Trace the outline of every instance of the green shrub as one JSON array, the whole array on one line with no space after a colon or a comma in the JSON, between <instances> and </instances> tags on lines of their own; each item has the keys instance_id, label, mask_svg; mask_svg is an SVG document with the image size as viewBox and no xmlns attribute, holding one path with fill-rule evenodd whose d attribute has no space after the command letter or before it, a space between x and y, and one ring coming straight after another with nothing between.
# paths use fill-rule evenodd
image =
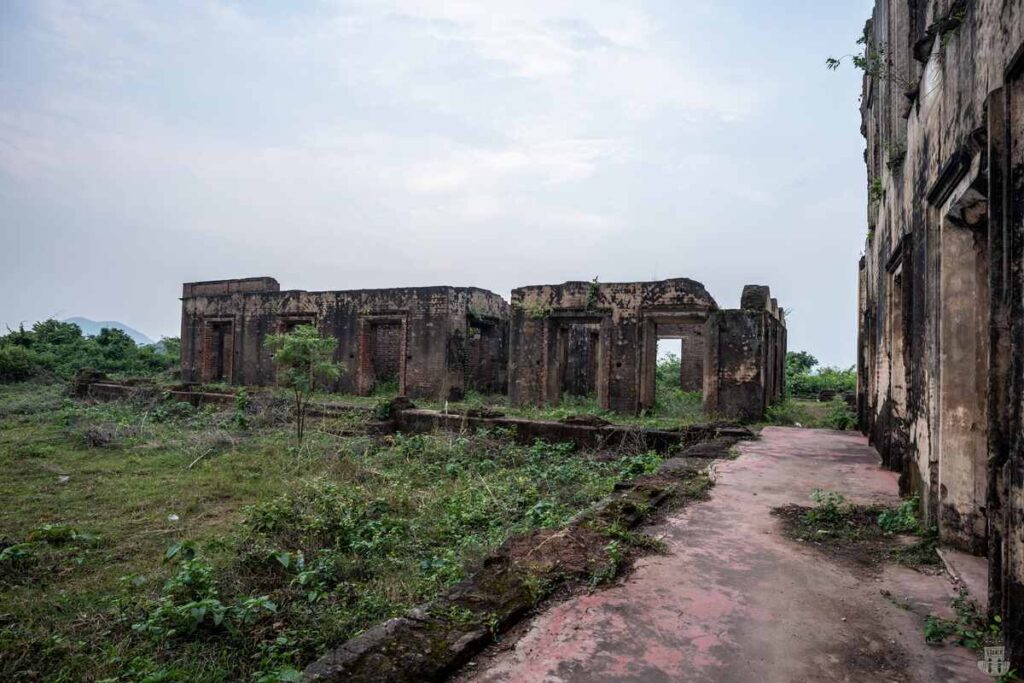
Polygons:
<instances>
[{"instance_id":1,"label":"green shrub","mask_svg":"<svg viewBox=\"0 0 1024 683\"><path fill-rule=\"evenodd\" d=\"M835 491L819 489L814 489L810 497L818 505L805 513L804 519L806 523L826 527L834 527L844 525L850 513L850 506L843 495Z\"/></svg>"},{"instance_id":2,"label":"green shrub","mask_svg":"<svg viewBox=\"0 0 1024 683\"><path fill-rule=\"evenodd\" d=\"M919 504L919 500L917 496L904 501L896 508L885 509L879 514L878 523L882 530L889 534L898 533L916 533L921 529L916 514Z\"/></svg>"},{"instance_id":3,"label":"green shrub","mask_svg":"<svg viewBox=\"0 0 1024 683\"><path fill-rule=\"evenodd\" d=\"M20 346L10 345L8 346L0 346L0 383L7 383L23 381L33 377L39 371L39 360L30 350Z\"/></svg>"},{"instance_id":4,"label":"green shrub","mask_svg":"<svg viewBox=\"0 0 1024 683\"><path fill-rule=\"evenodd\" d=\"M102 372L141 375L159 373L172 367L180 362L180 342L176 339L164 339L159 344L139 347L123 330L104 329L95 337L86 337L76 324L47 320L34 324L31 330L19 329L0 337L0 382L22 381L44 370L63 378L69 378L81 368L89 367Z\"/></svg>"},{"instance_id":5,"label":"green shrub","mask_svg":"<svg viewBox=\"0 0 1024 683\"><path fill-rule=\"evenodd\" d=\"M854 367L843 369L831 366L818 367L818 360L808 352L788 352L786 363L786 390L789 395L798 397L815 398L823 391L833 391L839 393L856 391L856 372Z\"/></svg>"},{"instance_id":6,"label":"green shrub","mask_svg":"<svg viewBox=\"0 0 1024 683\"><path fill-rule=\"evenodd\" d=\"M856 425L856 416L850 409L846 401L840 398L837 398L830 402L828 411L824 419L825 424L831 429L840 430L846 430L853 429Z\"/></svg>"},{"instance_id":7,"label":"green shrub","mask_svg":"<svg viewBox=\"0 0 1024 683\"><path fill-rule=\"evenodd\" d=\"M676 355L669 352L666 356L658 360L656 366L656 386L658 389L667 388L672 388L679 389L681 380L681 359Z\"/></svg>"},{"instance_id":8,"label":"green shrub","mask_svg":"<svg viewBox=\"0 0 1024 683\"><path fill-rule=\"evenodd\" d=\"M806 411L790 398L786 398L769 406L764 417L767 423L775 425L787 426L799 424L806 425L809 421L809 416Z\"/></svg>"}]
</instances>

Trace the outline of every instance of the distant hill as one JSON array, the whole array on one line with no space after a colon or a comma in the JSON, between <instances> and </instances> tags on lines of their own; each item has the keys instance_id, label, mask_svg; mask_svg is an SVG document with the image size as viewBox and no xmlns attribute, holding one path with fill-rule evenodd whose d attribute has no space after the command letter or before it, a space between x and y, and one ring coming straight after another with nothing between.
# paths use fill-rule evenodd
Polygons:
<instances>
[{"instance_id":1,"label":"distant hill","mask_svg":"<svg viewBox=\"0 0 1024 683\"><path fill-rule=\"evenodd\" d=\"M76 324L80 327L84 335L89 336L94 336L99 334L101 330L105 328L112 329L118 329L124 332L132 338L137 345L148 345L155 342L144 334L118 321L96 321L82 317L72 317L64 320L63 322Z\"/></svg>"}]
</instances>

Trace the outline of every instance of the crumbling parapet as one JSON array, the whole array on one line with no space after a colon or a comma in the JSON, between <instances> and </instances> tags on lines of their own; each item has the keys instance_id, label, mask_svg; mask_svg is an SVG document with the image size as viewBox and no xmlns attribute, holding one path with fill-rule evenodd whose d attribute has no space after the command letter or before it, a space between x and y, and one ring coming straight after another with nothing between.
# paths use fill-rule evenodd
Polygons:
<instances>
[{"instance_id":1,"label":"crumbling parapet","mask_svg":"<svg viewBox=\"0 0 1024 683\"><path fill-rule=\"evenodd\" d=\"M704 404L706 413L725 418L752 421L762 420L768 406L782 398L784 391L786 340L785 315L771 297L768 286L748 285L743 290L740 309L720 310L710 314L706 327L704 391Z\"/></svg>"},{"instance_id":2,"label":"crumbling parapet","mask_svg":"<svg viewBox=\"0 0 1024 683\"><path fill-rule=\"evenodd\" d=\"M558 405L564 393L594 395L600 407L618 412L633 414L654 408L657 343L659 338L682 338L685 330L703 326L709 313L718 309L715 301L701 284L692 280L680 278L653 282L615 283L581 282L523 287L513 290L510 337L509 398L513 405Z\"/></svg>"}]
</instances>

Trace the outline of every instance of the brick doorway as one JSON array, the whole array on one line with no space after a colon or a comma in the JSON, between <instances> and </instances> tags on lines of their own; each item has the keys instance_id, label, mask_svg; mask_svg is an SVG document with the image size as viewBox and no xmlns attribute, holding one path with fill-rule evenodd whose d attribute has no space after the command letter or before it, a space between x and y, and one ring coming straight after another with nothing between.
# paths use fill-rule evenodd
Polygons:
<instances>
[{"instance_id":1,"label":"brick doorway","mask_svg":"<svg viewBox=\"0 0 1024 683\"><path fill-rule=\"evenodd\" d=\"M359 338L359 362L357 374L358 394L369 395L381 388L393 384L398 395L404 395L406 388L406 322L404 317L388 317L368 316L360 319Z\"/></svg>"},{"instance_id":2,"label":"brick doorway","mask_svg":"<svg viewBox=\"0 0 1024 683\"><path fill-rule=\"evenodd\" d=\"M207 322L204 327L203 342L203 360L201 377L203 382L231 382L233 375L233 348L234 344L233 321L227 320L213 320Z\"/></svg>"}]
</instances>

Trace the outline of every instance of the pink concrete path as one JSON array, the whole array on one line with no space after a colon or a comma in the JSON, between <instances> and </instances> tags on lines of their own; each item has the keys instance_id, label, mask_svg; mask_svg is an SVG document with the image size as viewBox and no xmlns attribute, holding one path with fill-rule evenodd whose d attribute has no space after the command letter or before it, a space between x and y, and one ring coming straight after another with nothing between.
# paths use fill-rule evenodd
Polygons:
<instances>
[{"instance_id":1,"label":"pink concrete path","mask_svg":"<svg viewBox=\"0 0 1024 683\"><path fill-rule=\"evenodd\" d=\"M922 638L923 617L930 612L947 613L954 586L944 574L925 574L893 565L876 572L828 557L815 548L785 538L770 509L791 503L808 504L813 488L836 489L857 502L897 502L896 475L880 469L876 453L859 434L767 427L760 440L741 444L739 459L718 463L710 500L683 508L649 533L663 536L669 553L642 559L624 583L554 605L537 616L516 639L511 638L471 664L458 679L484 682L669 681L987 681L976 667L976 655L956 646L928 647ZM901 607L883 591L901 599Z\"/></svg>"}]
</instances>

